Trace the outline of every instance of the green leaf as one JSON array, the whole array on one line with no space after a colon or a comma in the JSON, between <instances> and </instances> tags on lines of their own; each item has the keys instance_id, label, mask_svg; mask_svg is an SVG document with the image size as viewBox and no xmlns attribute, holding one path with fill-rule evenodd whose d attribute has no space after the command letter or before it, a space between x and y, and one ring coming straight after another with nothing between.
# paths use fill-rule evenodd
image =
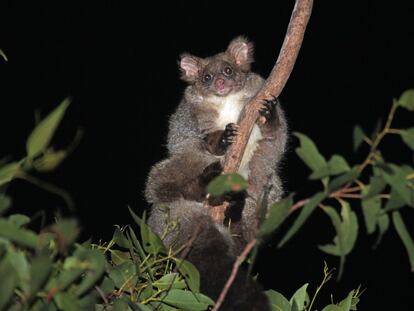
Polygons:
<instances>
[{"instance_id":1,"label":"green leaf","mask_svg":"<svg viewBox=\"0 0 414 311\"><path fill-rule=\"evenodd\" d=\"M59 310L66 311L76 311L81 310L81 306L79 301L76 296L72 293L66 292L58 292L54 297L54 301L55 301L59 308Z\"/></svg>"},{"instance_id":2,"label":"green leaf","mask_svg":"<svg viewBox=\"0 0 414 311\"><path fill-rule=\"evenodd\" d=\"M10 182L16 175L19 171L20 169L20 162L13 162L0 167L0 186Z\"/></svg>"},{"instance_id":3,"label":"green leaf","mask_svg":"<svg viewBox=\"0 0 414 311\"><path fill-rule=\"evenodd\" d=\"M414 127L413 127L406 130L401 130L400 134L402 139L407 146L411 148L411 150L414 150Z\"/></svg>"},{"instance_id":4,"label":"green leaf","mask_svg":"<svg viewBox=\"0 0 414 311\"><path fill-rule=\"evenodd\" d=\"M328 187L328 191L331 192L337 190L346 184L357 179L358 178L360 173L359 172L357 167L354 167L349 171L337 177L330 182Z\"/></svg>"},{"instance_id":5,"label":"green leaf","mask_svg":"<svg viewBox=\"0 0 414 311\"><path fill-rule=\"evenodd\" d=\"M83 278L76 291L76 295L79 297L82 296L90 290L101 278L104 273L106 261L103 253L96 249L91 249L85 250L83 249L79 257L83 261L87 261L88 265L88 269L87 272Z\"/></svg>"},{"instance_id":6,"label":"green leaf","mask_svg":"<svg viewBox=\"0 0 414 311\"><path fill-rule=\"evenodd\" d=\"M329 161L328 164L330 175L336 175L341 174L345 172L350 171L351 169L347 162L342 156L338 155L333 155Z\"/></svg>"},{"instance_id":7,"label":"green leaf","mask_svg":"<svg viewBox=\"0 0 414 311\"><path fill-rule=\"evenodd\" d=\"M351 291L346 298L339 303L339 307L344 311L349 311L351 310L352 300L354 295L354 291Z\"/></svg>"},{"instance_id":8,"label":"green leaf","mask_svg":"<svg viewBox=\"0 0 414 311\"><path fill-rule=\"evenodd\" d=\"M128 239L126 238L124 234L121 230L119 226L116 226L114 234L112 240L119 246L128 249L130 244L129 243Z\"/></svg>"},{"instance_id":9,"label":"green leaf","mask_svg":"<svg viewBox=\"0 0 414 311\"><path fill-rule=\"evenodd\" d=\"M8 59L6 55L3 51L3 50L0 49L0 55L7 63Z\"/></svg>"},{"instance_id":10,"label":"green leaf","mask_svg":"<svg viewBox=\"0 0 414 311\"><path fill-rule=\"evenodd\" d=\"M271 307L272 311L291 311L291 305L289 302L283 295L276 291L272 290L267 290L265 293L269 300Z\"/></svg>"},{"instance_id":11,"label":"green leaf","mask_svg":"<svg viewBox=\"0 0 414 311\"><path fill-rule=\"evenodd\" d=\"M195 266L191 263L188 261L181 259L176 259L176 264L179 271L181 273L185 280L188 286L192 292L199 292L200 288L200 277L199 272Z\"/></svg>"},{"instance_id":12,"label":"green leaf","mask_svg":"<svg viewBox=\"0 0 414 311\"><path fill-rule=\"evenodd\" d=\"M292 305L292 311L302 311L309 302L309 297L307 293L307 288L309 284L307 283L300 288L296 291L290 300L290 304Z\"/></svg>"},{"instance_id":13,"label":"green leaf","mask_svg":"<svg viewBox=\"0 0 414 311\"><path fill-rule=\"evenodd\" d=\"M201 311L206 310L209 306L214 305L214 301L208 297L204 295L199 293L195 293L178 289L172 289L166 295L162 302L165 304L169 305L186 310L191 311Z\"/></svg>"},{"instance_id":14,"label":"green leaf","mask_svg":"<svg viewBox=\"0 0 414 311\"><path fill-rule=\"evenodd\" d=\"M31 231L26 229L20 228L14 224L9 222L4 219L0 219L0 237L7 239L23 246L25 246L34 249L36 248L38 241L38 236Z\"/></svg>"},{"instance_id":15,"label":"green leaf","mask_svg":"<svg viewBox=\"0 0 414 311\"><path fill-rule=\"evenodd\" d=\"M281 241L279 242L278 247L282 247L300 228L305 222L318 205L326 198L326 193L322 192L318 192L320 193L315 194L309 201L301 210L299 215L296 219L292 226L288 231Z\"/></svg>"},{"instance_id":16,"label":"green leaf","mask_svg":"<svg viewBox=\"0 0 414 311\"><path fill-rule=\"evenodd\" d=\"M368 191L365 193L363 193L364 197L364 199L368 199L374 197L379 194L385 189L386 185L386 183L384 179L380 176L374 176L370 177L369 191Z\"/></svg>"},{"instance_id":17,"label":"green leaf","mask_svg":"<svg viewBox=\"0 0 414 311\"><path fill-rule=\"evenodd\" d=\"M2 214L6 211L11 207L11 201L10 197L9 197L5 195L0 193L0 215Z\"/></svg>"},{"instance_id":18,"label":"green leaf","mask_svg":"<svg viewBox=\"0 0 414 311\"><path fill-rule=\"evenodd\" d=\"M171 273L165 275L161 278L153 283L153 286L161 290L172 288L173 289L182 289L186 288L186 284L185 284L184 280L180 279L178 274L176 273Z\"/></svg>"},{"instance_id":19,"label":"green leaf","mask_svg":"<svg viewBox=\"0 0 414 311\"><path fill-rule=\"evenodd\" d=\"M390 221L389 218L388 214L382 214L378 219L378 224L379 232L377 240L375 244L375 247L380 244L381 241L383 236L387 230L388 230Z\"/></svg>"},{"instance_id":20,"label":"green leaf","mask_svg":"<svg viewBox=\"0 0 414 311\"><path fill-rule=\"evenodd\" d=\"M300 147L295 150L297 154L312 171L316 171L323 168L327 165L325 158L320 154L316 146L310 138L303 134L296 132L292 133L299 139L300 143Z\"/></svg>"},{"instance_id":21,"label":"green leaf","mask_svg":"<svg viewBox=\"0 0 414 311\"><path fill-rule=\"evenodd\" d=\"M411 271L414 271L414 243L405 225L399 212L393 212L392 217L394 226L399 236L403 243L408 255L411 267Z\"/></svg>"},{"instance_id":22,"label":"green leaf","mask_svg":"<svg viewBox=\"0 0 414 311\"><path fill-rule=\"evenodd\" d=\"M388 212L392 211L397 210L405 206L406 204L404 201L395 189L391 189L390 198L385 205L383 212Z\"/></svg>"},{"instance_id":23,"label":"green leaf","mask_svg":"<svg viewBox=\"0 0 414 311\"><path fill-rule=\"evenodd\" d=\"M39 255L34 258L31 263L30 272L30 295L32 296L37 294L37 292L41 290L47 282L48 278L52 271L52 260L48 256L44 255Z\"/></svg>"},{"instance_id":24,"label":"green leaf","mask_svg":"<svg viewBox=\"0 0 414 311\"><path fill-rule=\"evenodd\" d=\"M355 152L359 147L363 141L366 135L360 126L356 125L354 128L353 133L353 146Z\"/></svg>"},{"instance_id":25,"label":"green leaf","mask_svg":"<svg viewBox=\"0 0 414 311\"><path fill-rule=\"evenodd\" d=\"M49 144L52 137L64 114L66 110L70 103L70 100L67 98L45 118L37 125L29 136L26 143L26 150L28 158L33 158L45 151Z\"/></svg>"},{"instance_id":26,"label":"green leaf","mask_svg":"<svg viewBox=\"0 0 414 311\"><path fill-rule=\"evenodd\" d=\"M9 302L13 295L14 290L17 283L17 277L16 273L8 259L3 259L0 263L0 273L1 277L0 288L0 310L5 310L5 307Z\"/></svg>"},{"instance_id":27,"label":"green leaf","mask_svg":"<svg viewBox=\"0 0 414 311\"><path fill-rule=\"evenodd\" d=\"M125 290L129 290L129 286L125 286L126 283L133 284L137 281L137 274L136 265L131 261L123 263L117 266L112 267L112 268L109 273L109 278L113 280L115 287L119 289L125 287Z\"/></svg>"},{"instance_id":28,"label":"green leaf","mask_svg":"<svg viewBox=\"0 0 414 311\"><path fill-rule=\"evenodd\" d=\"M8 247L6 257L9 261L13 267L18 279L17 286L19 286L21 290L25 292L29 292L30 282L30 269L29 264L26 258L25 252L18 250L13 247Z\"/></svg>"},{"instance_id":29,"label":"green leaf","mask_svg":"<svg viewBox=\"0 0 414 311\"><path fill-rule=\"evenodd\" d=\"M209 184L207 188L207 192L214 196L220 196L226 193L231 192L235 192L242 191L247 189L248 184L246 180L240 175L236 173L232 173L230 174L226 174L220 175L214 178Z\"/></svg>"},{"instance_id":30,"label":"green leaf","mask_svg":"<svg viewBox=\"0 0 414 311\"><path fill-rule=\"evenodd\" d=\"M21 227L30 222L30 218L28 216L21 214L13 214L8 217L8 221L13 224L17 226L17 227Z\"/></svg>"},{"instance_id":31,"label":"green leaf","mask_svg":"<svg viewBox=\"0 0 414 311\"><path fill-rule=\"evenodd\" d=\"M75 219L59 219L56 223L52 225L51 230L53 232L57 235L58 239L59 239L60 247L66 250L69 246L73 244L78 236L80 231L77 220Z\"/></svg>"},{"instance_id":32,"label":"green leaf","mask_svg":"<svg viewBox=\"0 0 414 311\"><path fill-rule=\"evenodd\" d=\"M407 170L404 166L398 166L394 164L389 164L389 166L392 170L392 173L390 173L385 170L382 171L382 175L385 181L390 185L392 189L396 191L401 198L407 205L414 206L414 191L409 185L406 176L411 172Z\"/></svg>"},{"instance_id":33,"label":"green leaf","mask_svg":"<svg viewBox=\"0 0 414 311\"><path fill-rule=\"evenodd\" d=\"M132 259L131 256L130 252L126 252L115 250L113 249L111 252L111 260L114 265L118 265L131 260Z\"/></svg>"},{"instance_id":34,"label":"green leaf","mask_svg":"<svg viewBox=\"0 0 414 311\"><path fill-rule=\"evenodd\" d=\"M289 196L274 204L269 208L267 216L261 225L259 229L257 234L258 238L265 236L273 232L281 225L288 215L290 207L293 205L293 201L292 196Z\"/></svg>"},{"instance_id":35,"label":"green leaf","mask_svg":"<svg viewBox=\"0 0 414 311\"><path fill-rule=\"evenodd\" d=\"M411 111L414 111L414 89L410 89L403 92L398 101L398 105L407 109Z\"/></svg>"},{"instance_id":36,"label":"green leaf","mask_svg":"<svg viewBox=\"0 0 414 311\"><path fill-rule=\"evenodd\" d=\"M368 235L374 233L376 228L379 217L379 215L381 207L381 200L377 195L376 197L372 197L367 199L363 199L362 201L362 205L363 209L362 209L366 227Z\"/></svg>"},{"instance_id":37,"label":"green leaf","mask_svg":"<svg viewBox=\"0 0 414 311\"><path fill-rule=\"evenodd\" d=\"M344 309L336 305L331 304L327 306L323 309L321 310L324 311L344 311Z\"/></svg>"},{"instance_id":38,"label":"green leaf","mask_svg":"<svg viewBox=\"0 0 414 311\"><path fill-rule=\"evenodd\" d=\"M118 299L113 303L112 311L127 311L129 310L128 303L122 300Z\"/></svg>"},{"instance_id":39,"label":"green leaf","mask_svg":"<svg viewBox=\"0 0 414 311\"><path fill-rule=\"evenodd\" d=\"M329 161L328 162L326 166L312 173L309 178L312 180L320 179L325 177L337 175L341 174L350 170L350 168L348 164L344 158L342 156L338 155L333 155Z\"/></svg>"},{"instance_id":40,"label":"green leaf","mask_svg":"<svg viewBox=\"0 0 414 311\"><path fill-rule=\"evenodd\" d=\"M162 241L158 235L154 234L141 218L136 215L132 210L130 207L129 210L134 220L140 227L140 231L144 249L147 253L154 254L158 254L161 252L166 252L165 247Z\"/></svg>"},{"instance_id":41,"label":"green leaf","mask_svg":"<svg viewBox=\"0 0 414 311\"><path fill-rule=\"evenodd\" d=\"M33 163L33 168L40 172L49 172L55 170L66 157L68 153L64 150L53 151L51 150L46 150L44 155L43 155L39 158L35 159Z\"/></svg>"},{"instance_id":42,"label":"green leaf","mask_svg":"<svg viewBox=\"0 0 414 311\"><path fill-rule=\"evenodd\" d=\"M324 245L318 247L323 251L329 254L341 257L340 258L340 267L338 275L338 279L340 279L342 275L345 262L345 256L350 253L354 246L357 238L358 232L358 223L356 215L350 208L349 203L341 200L341 220L338 214L334 208L330 207L326 207L323 209L328 215L330 217L336 231L336 236L334 237L333 244Z\"/></svg>"},{"instance_id":43,"label":"green leaf","mask_svg":"<svg viewBox=\"0 0 414 311\"><path fill-rule=\"evenodd\" d=\"M150 311L155 310L145 305L139 303L135 304L137 305L139 311Z\"/></svg>"}]
</instances>

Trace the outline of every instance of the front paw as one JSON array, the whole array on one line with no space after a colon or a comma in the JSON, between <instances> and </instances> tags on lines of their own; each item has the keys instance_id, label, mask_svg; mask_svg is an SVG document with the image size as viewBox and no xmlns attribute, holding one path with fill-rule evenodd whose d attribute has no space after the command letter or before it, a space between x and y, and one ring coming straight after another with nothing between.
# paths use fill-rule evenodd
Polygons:
<instances>
[{"instance_id":1,"label":"front paw","mask_svg":"<svg viewBox=\"0 0 414 311\"><path fill-rule=\"evenodd\" d=\"M230 123L226 125L226 126L222 136L221 139L220 143L222 147L226 148L234 142L239 133L239 127L237 124L233 123Z\"/></svg>"},{"instance_id":2,"label":"front paw","mask_svg":"<svg viewBox=\"0 0 414 311\"><path fill-rule=\"evenodd\" d=\"M277 97L273 96L271 99L265 100L262 106L259 110L259 114L261 115L261 123L266 124L264 123L269 123L276 119L277 115L277 106L279 103L279 101Z\"/></svg>"}]
</instances>

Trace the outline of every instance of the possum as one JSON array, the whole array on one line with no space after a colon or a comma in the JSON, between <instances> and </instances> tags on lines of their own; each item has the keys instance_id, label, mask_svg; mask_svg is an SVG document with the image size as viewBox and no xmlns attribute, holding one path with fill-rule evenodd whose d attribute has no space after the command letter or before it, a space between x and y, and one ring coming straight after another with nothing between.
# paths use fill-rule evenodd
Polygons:
<instances>
[{"instance_id":1,"label":"possum","mask_svg":"<svg viewBox=\"0 0 414 311\"><path fill-rule=\"evenodd\" d=\"M244 107L264 85L264 79L250 70L253 59L253 44L244 37L238 37L232 40L225 51L210 57L202 58L187 54L181 54L179 65L182 79L188 83L183 98L174 114L170 118L167 142L168 157L153 166L147 180L145 192L146 199L152 206L148 224L156 234L165 236L164 241L167 247L180 247L196 236L187 255L187 259L195 264L200 271L202 291L214 299L217 298L230 273L233 262L243 246L255 236L257 225L257 205L264 188L268 189L268 202L277 202L281 198L283 191L278 172L278 166L285 150L288 133L285 115L276 97L265 100L259 112L261 116L254 126L243 155L238 173L248 180L249 186L245 192L232 194L224 198L231 203L226 212L226 224L217 224L211 219L203 205L206 195L206 185L215 177L221 174L226 150L234 141L238 133L237 122ZM240 272L225 301L222 310L270 310L266 299L259 286L250 278ZM173 221L177 226L169 226Z\"/></svg>"}]
</instances>

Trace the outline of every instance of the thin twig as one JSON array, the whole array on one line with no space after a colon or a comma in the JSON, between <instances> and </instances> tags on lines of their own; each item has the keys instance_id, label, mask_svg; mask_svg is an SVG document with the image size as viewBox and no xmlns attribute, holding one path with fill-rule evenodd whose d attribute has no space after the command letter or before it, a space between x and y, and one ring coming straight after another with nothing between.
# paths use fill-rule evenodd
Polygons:
<instances>
[{"instance_id":1,"label":"thin twig","mask_svg":"<svg viewBox=\"0 0 414 311\"><path fill-rule=\"evenodd\" d=\"M247 256L251 251L255 245L257 241L258 240L254 239L247 244L240 255L235 262L230 276L227 281L222 291L221 292L219 297L215 304L214 309L213 307L212 311L218 311L224 300L229 290L235 279L238 272L238 270L240 266Z\"/></svg>"},{"instance_id":2,"label":"thin twig","mask_svg":"<svg viewBox=\"0 0 414 311\"><path fill-rule=\"evenodd\" d=\"M290 214L296 210L302 207L308 203L310 199L308 198L309 199L304 199L299 201L292 206L289 210L289 214Z\"/></svg>"}]
</instances>

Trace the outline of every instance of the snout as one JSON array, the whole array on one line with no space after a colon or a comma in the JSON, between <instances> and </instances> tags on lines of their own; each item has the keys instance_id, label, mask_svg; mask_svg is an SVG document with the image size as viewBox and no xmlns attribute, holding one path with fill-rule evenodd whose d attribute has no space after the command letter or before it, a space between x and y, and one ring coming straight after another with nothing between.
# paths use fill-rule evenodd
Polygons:
<instances>
[{"instance_id":1,"label":"snout","mask_svg":"<svg viewBox=\"0 0 414 311\"><path fill-rule=\"evenodd\" d=\"M219 78L215 80L215 88L220 91L224 90L226 86L226 83L224 79L220 78Z\"/></svg>"}]
</instances>

